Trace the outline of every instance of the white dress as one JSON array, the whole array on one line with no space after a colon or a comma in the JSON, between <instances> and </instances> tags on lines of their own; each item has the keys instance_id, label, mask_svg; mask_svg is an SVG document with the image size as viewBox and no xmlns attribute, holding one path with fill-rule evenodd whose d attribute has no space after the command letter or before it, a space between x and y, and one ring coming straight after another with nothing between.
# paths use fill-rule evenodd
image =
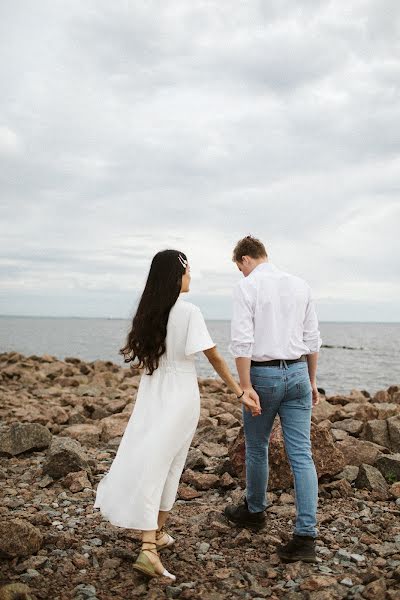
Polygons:
<instances>
[{"instance_id":1,"label":"white dress","mask_svg":"<svg viewBox=\"0 0 400 600\"><path fill-rule=\"evenodd\" d=\"M151 376L145 373L141 377L135 405L125 430L115 457L108 472L98 484L94 505L108 521L117 526L141 530L157 530L158 511L170 511L174 503L179 482L190 445L198 423L200 412L200 396L195 365L195 354L215 346L211 338L200 309L180 297L171 309L167 325L166 352L161 358L159 366Z\"/></svg>"}]
</instances>

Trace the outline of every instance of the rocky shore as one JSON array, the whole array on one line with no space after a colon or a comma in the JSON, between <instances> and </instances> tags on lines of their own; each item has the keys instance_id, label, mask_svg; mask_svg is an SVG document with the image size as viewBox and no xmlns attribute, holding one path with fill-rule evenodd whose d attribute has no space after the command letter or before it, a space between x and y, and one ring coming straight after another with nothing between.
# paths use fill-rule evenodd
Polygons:
<instances>
[{"instance_id":1,"label":"rocky shore","mask_svg":"<svg viewBox=\"0 0 400 600\"><path fill-rule=\"evenodd\" d=\"M96 486L112 462L133 407L140 377L139 373L102 360L88 363L75 358L57 359L50 356L25 356L15 353L0 354L0 600L103 600L137 598L156 600L164 598L219 600L229 599L314 600L344 599L393 600L400 598L400 386L393 386L370 397L366 391L353 391L347 396L324 397L313 412L312 444L320 484L318 558L317 564L280 563L275 546L289 538L295 512L291 473L286 460L279 423L275 427L270 449L270 473L268 527L260 533L231 528L221 515L224 505L242 499L244 483L244 443L241 428L241 408L222 383L214 380L199 380L202 398L201 418L188 458L169 526L178 541L172 551L165 554L165 564L178 576L175 584L160 579L148 582L130 568L140 546L139 533L110 525L93 506Z\"/></svg>"}]
</instances>

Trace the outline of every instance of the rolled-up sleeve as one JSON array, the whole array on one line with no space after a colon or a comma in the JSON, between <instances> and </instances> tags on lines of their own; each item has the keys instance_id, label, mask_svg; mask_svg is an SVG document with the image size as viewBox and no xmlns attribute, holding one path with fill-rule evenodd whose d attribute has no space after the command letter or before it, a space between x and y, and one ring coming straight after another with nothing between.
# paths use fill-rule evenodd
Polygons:
<instances>
[{"instance_id":1,"label":"rolled-up sleeve","mask_svg":"<svg viewBox=\"0 0 400 600\"><path fill-rule=\"evenodd\" d=\"M319 326L315 305L312 295L311 289L309 289L303 329L303 341L308 348L310 354L313 353L318 352L322 344L322 340L320 335Z\"/></svg>"},{"instance_id":2,"label":"rolled-up sleeve","mask_svg":"<svg viewBox=\"0 0 400 600\"><path fill-rule=\"evenodd\" d=\"M235 358L242 357L251 358L253 349L254 339L254 317L251 300L240 282L234 289L233 298L233 312L231 324L231 343L229 347L231 353Z\"/></svg>"}]
</instances>

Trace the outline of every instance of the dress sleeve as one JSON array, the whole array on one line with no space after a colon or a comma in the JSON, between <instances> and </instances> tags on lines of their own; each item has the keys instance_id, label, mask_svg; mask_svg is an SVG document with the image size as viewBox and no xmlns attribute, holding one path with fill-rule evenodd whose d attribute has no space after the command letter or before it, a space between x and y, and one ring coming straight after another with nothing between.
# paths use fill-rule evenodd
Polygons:
<instances>
[{"instance_id":1,"label":"dress sleeve","mask_svg":"<svg viewBox=\"0 0 400 600\"><path fill-rule=\"evenodd\" d=\"M189 356L201 351L209 349L216 345L213 341L208 331L203 315L198 307L194 307L191 313L188 326L186 343L185 348L185 355Z\"/></svg>"}]
</instances>

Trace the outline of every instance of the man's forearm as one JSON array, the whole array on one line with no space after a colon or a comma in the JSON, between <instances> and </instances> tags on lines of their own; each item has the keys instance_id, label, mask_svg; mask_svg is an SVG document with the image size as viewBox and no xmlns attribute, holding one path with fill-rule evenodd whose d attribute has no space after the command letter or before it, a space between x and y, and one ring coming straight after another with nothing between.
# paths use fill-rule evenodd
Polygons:
<instances>
[{"instance_id":1,"label":"man's forearm","mask_svg":"<svg viewBox=\"0 0 400 600\"><path fill-rule=\"evenodd\" d=\"M235 359L236 365L241 387L244 389L248 389L252 387L250 378L250 374L251 358L239 357Z\"/></svg>"},{"instance_id":2,"label":"man's forearm","mask_svg":"<svg viewBox=\"0 0 400 600\"><path fill-rule=\"evenodd\" d=\"M314 352L316 353L308 354L307 357L308 369L310 381L311 383L315 383L316 381L317 368L318 358L318 352Z\"/></svg>"}]
</instances>

